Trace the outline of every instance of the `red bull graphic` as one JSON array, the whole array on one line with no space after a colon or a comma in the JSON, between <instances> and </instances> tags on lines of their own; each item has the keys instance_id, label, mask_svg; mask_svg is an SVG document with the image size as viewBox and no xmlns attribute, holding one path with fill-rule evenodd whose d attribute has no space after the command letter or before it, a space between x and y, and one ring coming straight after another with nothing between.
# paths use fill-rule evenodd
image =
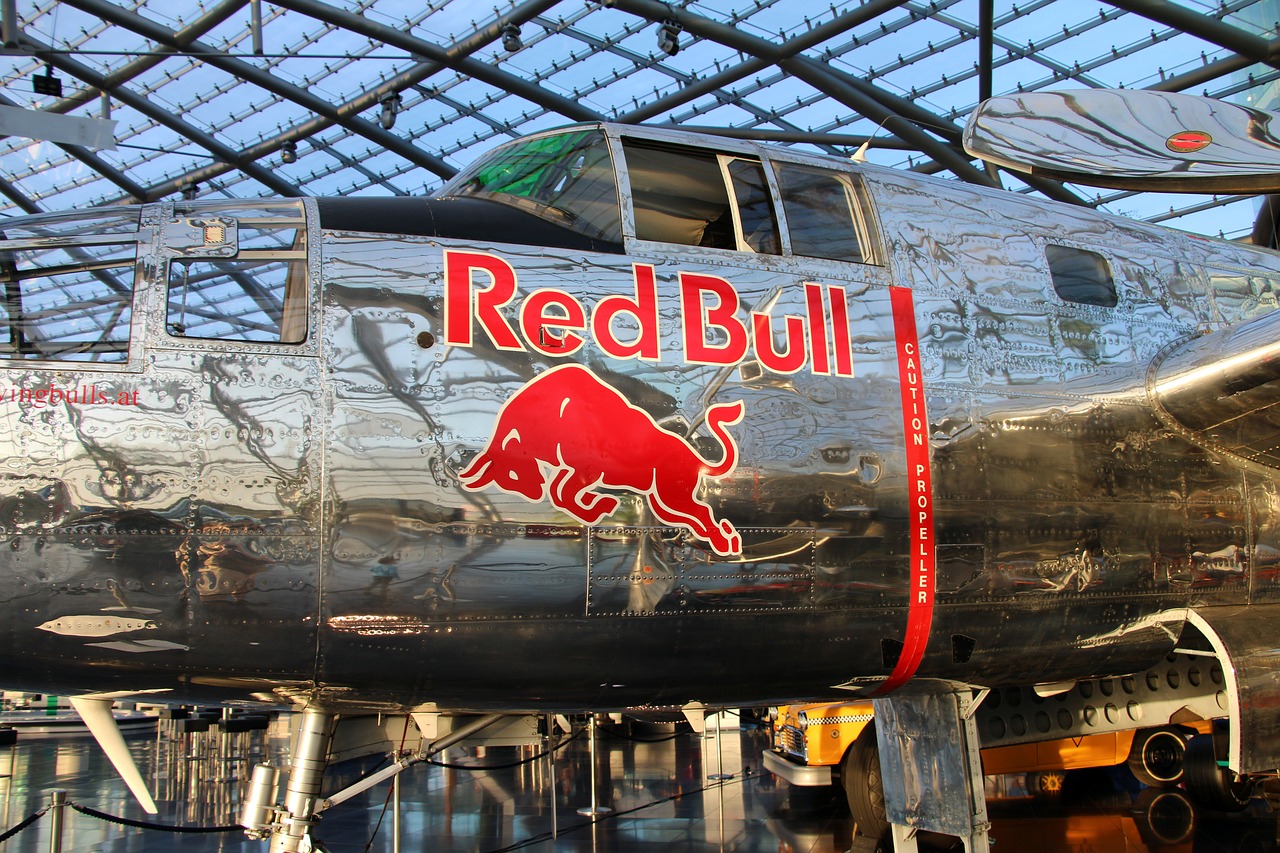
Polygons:
<instances>
[{"instance_id":1,"label":"red bull graphic","mask_svg":"<svg viewBox=\"0 0 1280 853\"><path fill-rule=\"evenodd\" d=\"M600 490L624 490L644 497L654 516L663 524L685 528L723 557L741 553L741 536L729 521L715 518L712 508L697 496L704 477L719 478L731 474L738 463L738 448L727 427L740 421L745 410L742 401L714 405L706 412L706 424L724 452L720 462L706 461L684 438L660 427L652 417L582 365L568 364L554 367L527 383L501 407L493 433L483 451L459 474L465 488L477 491L492 486L535 502L547 500L585 524L594 524L618 510L619 499Z\"/></svg>"}]
</instances>

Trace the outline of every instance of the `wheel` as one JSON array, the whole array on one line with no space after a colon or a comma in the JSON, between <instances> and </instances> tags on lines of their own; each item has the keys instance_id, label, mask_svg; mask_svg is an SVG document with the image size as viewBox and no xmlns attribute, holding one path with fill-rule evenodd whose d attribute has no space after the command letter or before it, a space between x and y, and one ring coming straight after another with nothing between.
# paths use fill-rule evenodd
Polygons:
<instances>
[{"instance_id":1,"label":"wheel","mask_svg":"<svg viewBox=\"0 0 1280 853\"><path fill-rule=\"evenodd\" d=\"M1186 782L1187 790L1196 802L1207 808L1222 811L1242 811L1247 807L1254 783L1249 779L1239 776L1227 768L1218 766L1213 734L1201 734L1191 738L1186 747Z\"/></svg>"},{"instance_id":2,"label":"wheel","mask_svg":"<svg viewBox=\"0 0 1280 853\"><path fill-rule=\"evenodd\" d=\"M1140 783L1154 787L1173 787L1183 779L1186 743L1181 733L1171 729L1153 729L1139 732L1134 738L1128 760L1129 769Z\"/></svg>"},{"instance_id":3,"label":"wheel","mask_svg":"<svg viewBox=\"0 0 1280 853\"><path fill-rule=\"evenodd\" d=\"M1170 788L1148 788L1141 793L1135 803L1133 814L1140 835L1147 844L1153 846L1176 845L1186 843L1194 838L1197 822L1195 809L1190 799L1182 790Z\"/></svg>"},{"instance_id":4,"label":"wheel","mask_svg":"<svg viewBox=\"0 0 1280 853\"><path fill-rule=\"evenodd\" d=\"M1062 770L1047 770L1049 771L1028 772L1025 776L1025 787L1034 799L1055 799L1061 796L1066 778L1066 772Z\"/></svg>"},{"instance_id":5,"label":"wheel","mask_svg":"<svg viewBox=\"0 0 1280 853\"><path fill-rule=\"evenodd\" d=\"M882 780L875 729L872 723L866 726L846 752L841 767L841 783L845 791L851 814L861 834L871 838L881 839L890 830L886 815Z\"/></svg>"}]
</instances>

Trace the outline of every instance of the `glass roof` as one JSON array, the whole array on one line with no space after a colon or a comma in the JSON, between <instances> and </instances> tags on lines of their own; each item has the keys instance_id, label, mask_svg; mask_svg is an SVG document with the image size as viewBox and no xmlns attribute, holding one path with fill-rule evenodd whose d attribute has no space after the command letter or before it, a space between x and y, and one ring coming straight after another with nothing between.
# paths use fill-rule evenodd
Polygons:
<instances>
[{"instance_id":1,"label":"glass roof","mask_svg":"<svg viewBox=\"0 0 1280 853\"><path fill-rule=\"evenodd\" d=\"M990 174L958 147L965 119L980 100L985 33L990 32L990 93L1093 87L1158 88L1274 108L1280 62L1260 62L1277 53L1280 0L1111 0L870 0L821 3L808 0L529 0L513 3L281 0L141 0L19 0L0 61L0 105L116 121L114 151L14 137L0 138L0 215L69 210L182 196L215 199L302 195L424 195L495 144L537 130L585 119L726 129L847 156L871 136L868 161L1082 201L1109 211L1207 234L1248 238L1256 216L1256 198L1124 192L1024 181L1009 171Z\"/></svg>"}]
</instances>

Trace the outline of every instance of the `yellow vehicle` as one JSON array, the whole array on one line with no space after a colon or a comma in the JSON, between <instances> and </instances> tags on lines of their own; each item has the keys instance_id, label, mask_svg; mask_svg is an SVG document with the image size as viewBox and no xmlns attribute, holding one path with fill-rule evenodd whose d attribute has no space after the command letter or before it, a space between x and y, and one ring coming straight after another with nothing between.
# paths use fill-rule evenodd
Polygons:
<instances>
[{"instance_id":1,"label":"yellow vehicle","mask_svg":"<svg viewBox=\"0 0 1280 853\"><path fill-rule=\"evenodd\" d=\"M840 783L845 791L852 816L863 833L877 837L887 830L872 704L868 701L781 706L771 711L772 747L763 754L765 768L796 786L819 786ZM1140 783L1153 787L1172 787L1183 781L1189 737L1199 734L1207 736L1195 745L1209 748L1208 763L1216 774L1211 721L1196 721L1186 725L1168 725L981 749L984 774L1025 773L1028 793L1050 797L1060 792L1068 770L1126 764ZM1207 803L1221 809L1247 800L1247 791L1231 790L1231 797ZM1216 788L1208 794L1223 794Z\"/></svg>"}]
</instances>

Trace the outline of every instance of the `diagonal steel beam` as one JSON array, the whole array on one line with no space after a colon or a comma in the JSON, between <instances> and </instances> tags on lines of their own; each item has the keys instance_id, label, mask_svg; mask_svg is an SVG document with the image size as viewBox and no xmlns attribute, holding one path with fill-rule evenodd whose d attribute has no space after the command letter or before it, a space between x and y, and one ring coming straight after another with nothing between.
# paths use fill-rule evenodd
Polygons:
<instances>
[{"instance_id":1,"label":"diagonal steel beam","mask_svg":"<svg viewBox=\"0 0 1280 853\"><path fill-rule=\"evenodd\" d=\"M780 53L778 46L734 28L691 13L685 8L677 16L686 30L744 53L775 63L794 76L872 120L880 122L890 133L913 146L966 181L988 186L996 185L985 173L974 167L968 157L927 133L904 114L928 115L928 125L940 133L950 123L919 108L911 107L875 87L834 71L823 64L801 56L789 57ZM658 0L615 0L613 7L650 20L661 21L671 17L671 8ZM950 124L950 131L958 140L959 129Z\"/></svg>"},{"instance_id":2,"label":"diagonal steel beam","mask_svg":"<svg viewBox=\"0 0 1280 853\"><path fill-rule=\"evenodd\" d=\"M59 145L64 151L83 162L129 195L129 201L146 201L155 199L146 189L98 155L88 149L73 145ZM187 44L223 22L245 5L246 0L223 0L177 33L175 37L181 46ZM167 57L160 55L147 55L139 58L108 74L105 79L110 87L119 86L164 61ZM48 112L65 114L96 98L92 89L84 87L44 108ZM22 105L0 96L0 104L17 107ZM234 167L224 166L228 170Z\"/></svg>"},{"instance_id":3,"label":"diagonal steel beam","mask_svg":"<svg viewBox=\"0 0 1280 853\"><path fill-rule=\"evenodd\" d=\"M423 62L409 68L380 85L334 107L340 115L354 115L372 107L391 94L411 87L448 68L440 62ZM520 26L555 5L560 0L528 0L514 8L506 15L493 21L447 49L448 54L459 57L468 56L501 37L502 26L509 23ZM247 148L243 154L250 159L256 160L278 152L285 142L297 142L320 133L337 123L328 117L319 115ZM232 167L222 163L212 163L147 188L149 197L158 198L169 194L188 183L200 183L230 171ZM441 177L449 178L457 170L451 170L450 174Z\"/></svg>"},{"instance_id":4,"label":"diagonal steel beam","mask_svg":"<svg viewBox=\"0 0 1280 853\"><path fill-rule=\"evenodd\" d=\"M1169 77L1147 88L1155 91L1178 92L1193 88L1256 64L1255 60L1238 54L1213 61L1199 68L1174 76ZM1269 53L1273 56L1280 56L1280 38L1267 41Z\"/></svg>"},{"instance_id":5,"label":"diagonal steel beam","mask_svg":"<svg viewBox=\"0 0 1280 853\"><path fill-rule=\"evenodd\" d=\"M79 145L64 143L53 143L69 155L79 160L95 171L101 176L129 194L134 200L141 201L145 199L146 190L122 172L89 149ZM0 105L28 109L29 108L0 94Z\"/></svg>"},{"instance_id":6,"label":"diagonal steel beam","mask_svg":"<svg viewBox=\"0 0 1280 853\"><path fill-rule=\"evenodd\" d=\"M59 52L51 50L49 46L24 35L22 43L32 48L34 54L52 66L103 92L208 151L216 157L230 163L275 192L288 196L298 197L301 193L293 184L246 158L239 152L153 103L148 99L121 86L110 84L105 76Z\"/></svg>"},{"instance_id":7,"label":"diagonal steel beam","mask_svg":"<svg viewBox=\"0 0 1280 853\"><path fill-rule=\"evenodd\" d=\"M201 60L233 76L258 86L280 97L293 102L312 112L326 117L415 164L442 176L452 175L453 169L438 157L358 116L340 114L331 104L307 90L279 78L257 67L194 40L183 48L184 52L198 56ZM67 4L173 48L178 47L174 33L167 28L104 0L61 0Z\"/></svg>"},{"instance_id":8,"label":"diagonal steel beam","mask_svg":"<svg viewBox=\"0 0 1280 853\"><path fill-rule=\"evenodd\" d=\"M177 52L229 18L246 5L247 0L223 0L184 28L175 32L174 37ZM104 79L110 87L120 86L167 60L171 51L162 50L136 58L123 66L108 73ZM94 99L92 91L86 89L75 92L48 107L49 112L65 113Z\"/></svg>"},{"instance_id":9,"label":"diagonal steel beam","mask_svg":"<svg viewBox=\"0 0 1280 853\"><path fill-rule=\"evenodd\" d=\"M603 120L603 116L573 100L468 56L458 56L443 48L399 30L315 0L273 0L274 4L402 49L436 62L574 120L588 121Z\"/></svg>"},{"instance_id":10,"label":"diagonal steel beam","mask_svg":"<svg viewBox=\"0 0 1280 853\"><path fill-rule=\"evenodd\" d=\"M756 57L713 75L695 81L664 97L619 116L618 121L625 123L639 123L716 91L774 65L775 60ZM862 5L777 46L777 57L790 57L846 32L864 23L903 5L910 0L872 0Z\"/></svg>"},{"instance_id":11,"label":"diagonal steel beam","mask_svg":"<svg viewBox=\"0 0 1280 853\"><path fill-rule=\"evenodd\" d=\"M33 214L44 212L42 208L23 193L12 182L0 176L0 193L9 199L26 213Z\"/></svg>"},{"instance_id":12,"label":"diagonal steel beam","mask_svg":"<svg viewBox=\"0 0 1280 853\"><path fill-rule=\"evenodd\" d=\"M1195 36L1209 42L1233 51L1253 62L1265 63L1280 68L1280 60L1273 48L1274 43L1220 20L1162 0L1104 0L1111 5Z\"/></svg>"}]
</instances>

